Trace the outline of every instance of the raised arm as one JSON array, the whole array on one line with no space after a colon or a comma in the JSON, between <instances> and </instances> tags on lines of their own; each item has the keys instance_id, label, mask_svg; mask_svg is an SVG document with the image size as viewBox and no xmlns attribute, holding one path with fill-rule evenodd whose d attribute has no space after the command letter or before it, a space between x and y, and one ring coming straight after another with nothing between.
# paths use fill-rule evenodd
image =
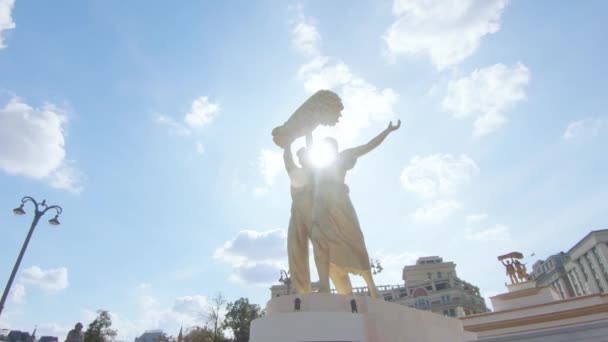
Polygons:
<instances>
[{"instance_id":1,"label":"raised arm","mask_svg":"<svg viewBox=\"0 0 608 342\"><path fill-rule=\"evenodd\" d=\"M349 154L355 158L357 158L371 151L380 145L390 133L400 128L401 122L402 121L398 120L396 125L394 125L390 121L388 127L384 130L378 135L366 144L353 148L345 150L344 152Z\"/></svg>"},{"instance_id":2,"label":"raised arm","mask_svg":"<svg viewBox=\"0 0 608 342\"><path fill-rule=\"evenodd\" d=\"M283 158L285 167L288 173L290 173L297 168L297 167L293 159L292 151L291 150L291 142L284 147L284 149Z\"/></svg>"}]
</instances>

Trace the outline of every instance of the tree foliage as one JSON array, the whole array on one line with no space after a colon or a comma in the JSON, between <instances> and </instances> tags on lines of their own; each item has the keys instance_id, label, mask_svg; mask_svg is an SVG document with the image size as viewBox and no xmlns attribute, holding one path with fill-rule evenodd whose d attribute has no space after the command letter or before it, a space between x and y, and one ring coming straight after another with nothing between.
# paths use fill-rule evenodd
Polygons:
<instances>
[{"instance_id":1,"label":"tree foliage","mask_svg":"<svg viewBox=\"0 0 608 342\"><path fill-rule=\"evenodd\" d=\"M250 328L251 321L263 315L263 312L259 305L255 304L250 304L248 298L241 298L234 302L228 303L227 307L227 311L224 323L225 327L231 329L233 333L235 342L249 342Z\"/></svg>"},{"instance_id":2,"label":"tree foliage","mask_svg":"<svg viewBox=\"0 0 608 342\"><path fill-rule=\"evenodd\" d=\"M117 334L117 331L111 328L112 323L110 315L108 311L102 310L97 311L98 315L89 325L87 329L84 334L84 342L114 342Z\"/></svg>"},{"instance_id":3,"label":"tree foliage","mask_svg":"<svg viewBox=\"0 0 608 342\"><path fill-rule=\"evenodd\" d=\"M154 339L154 342L175 342L176 340L174 337L170 336L165 333L162 333L160 336Z\"/></svg>"},{"instance_id":4,"label":"tree foliage","mask_svg":"<svg viewBox=\"0 0 608 342\"><path fill-rule=\"evenodd\" d=\"M229 341L221 334L216 337L215 333L207 327L200 327L196 326L191 328L188 333L184 337L184 342L213 342L215 337L219 342Z\"/></svg>"}]
</instances>

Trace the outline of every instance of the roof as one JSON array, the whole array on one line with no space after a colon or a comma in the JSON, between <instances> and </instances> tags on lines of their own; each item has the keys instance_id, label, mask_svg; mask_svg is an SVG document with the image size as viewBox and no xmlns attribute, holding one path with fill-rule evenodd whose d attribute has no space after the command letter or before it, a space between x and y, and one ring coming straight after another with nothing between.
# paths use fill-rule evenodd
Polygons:
<instances>
[{"instance_id":1,"label":"roof","mask_svg":"<svg viewBox=\"0 0 608 342\"><path fill-rule=\"evenodd\" d=\"M577 248L581 245L587 240L594 234L604 232L608 233L608 229L603 229L599 230L593 230L587 234L587 235L571 248L568 250L568 254L570 254L573 250Z\"/></svg>"}]
</instances>

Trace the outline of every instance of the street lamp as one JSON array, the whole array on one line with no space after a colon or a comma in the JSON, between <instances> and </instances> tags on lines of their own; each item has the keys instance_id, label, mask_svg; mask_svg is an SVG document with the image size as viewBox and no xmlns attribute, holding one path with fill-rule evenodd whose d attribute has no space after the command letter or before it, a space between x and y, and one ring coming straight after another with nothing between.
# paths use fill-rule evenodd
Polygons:
<instances>
[{"instance_id":1,"label":"street lamp","mask_svg":"<svg viewBox=\"0 0 608 342\"><path fill-rule=\"evenodd\" d=\"M28 202L33 203L35 210L34 217L31 226L12 271L0 301L0 316L7 298L13 281L20 265L21 261L29 243L30 239L37 224L41 217L49 210L54 210L56 213L55 217L49 220L48 223L55 226L60 224L58 218L62 211L62 207L55 205L48 206L45 199L40 203L31 197L27 196L22 198L21 205L13 210L13 213L20 216L25 215L24 205Z\"/></svg>"},{"instance_id":2,"label":"street lamp","mask_svg":"<svg viewBox=\"0 0 608 342\"><path fill-rule=\"evenodd\" d=\"M289 274L290 272L289 271L281 270L280 272L281 276L279 280L279 282L283 283L287 288L287 294L289 295L291 291L291 279Z\"/></svg>"}]
</instances>

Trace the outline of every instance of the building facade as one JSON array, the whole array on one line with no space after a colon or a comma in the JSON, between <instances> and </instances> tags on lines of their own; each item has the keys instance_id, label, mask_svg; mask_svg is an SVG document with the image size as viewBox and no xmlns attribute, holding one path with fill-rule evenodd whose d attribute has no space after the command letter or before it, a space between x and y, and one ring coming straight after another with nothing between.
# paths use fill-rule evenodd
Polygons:
<instances>
[{"instance_id":1,"label":"building facade","mask_svg":"<svg viewBox=\"0 0 608 342\"><path fill-rule=\"evenodd\" d=\"M164 333L162 330L146 330L140 337L136 337L134 341L135 342L159 342Z\"/></svg>"},{"instance_id":2,"label":"building facade","mask_svg":"<svg viewBox=\"0 0 608 342\"><path fill-rule=\"evenodd\" d=\"M579 296L591 294L604 293L608 292L608 229L604 230L600 230L592 231L568 251L569 261L565 266L565 270L574 290L575 295Z\"/></svg>"},{"instance_id":3,"label":"building facade","mask_svg":"<svg viewBox=\"0 0 608 342\"><path fill-rule=\"evenodd\" d=\"M559 295L563 299L593 294L608 293L608 229L592 231L570 249L567 253L561 252L551 256L545 260L540 260L533 264L533 270L530 274L539 286L551 286Z\"/></svg>"},{"instance_id":4,"label":"building facade","mask_svg":"<svg viewBox=\"0 0 608 342\"><path fill-rule=\"evenodd\" d=\"M561 252L547 258L546 260L539 260L533 264L533 269L530 274L531 278L535 280L538 286L549 286L553 287L560 297L562 299L573 298L575 294L573 286L564 267L569 262L570 258L568 254L563 252Z\"/></svg>"},{"instance_id":5,"label":"building facade","mask_svg":"<svg viewBox=\"0 0 608 342\"><path fill-rule=\"evenodd\" d=\"M422 310L427 310L440 314L453 317L461 317L469 315L488 312L484 298L480 296L479 288L457 277L456 266L453 262L444 262L442 258L437 256L419 258L415 265L405 266L403 270L403 284L397 285L381 285L377 286L380 295L387 301ZM292 288L285 285L276 285L271 287L271 296L276 297L294 292ZM353 289L353 295L368 295L368 287L357 287ZM313 283L313 291L318 290L318 283Z\"/></svg>"}]
</instances>

